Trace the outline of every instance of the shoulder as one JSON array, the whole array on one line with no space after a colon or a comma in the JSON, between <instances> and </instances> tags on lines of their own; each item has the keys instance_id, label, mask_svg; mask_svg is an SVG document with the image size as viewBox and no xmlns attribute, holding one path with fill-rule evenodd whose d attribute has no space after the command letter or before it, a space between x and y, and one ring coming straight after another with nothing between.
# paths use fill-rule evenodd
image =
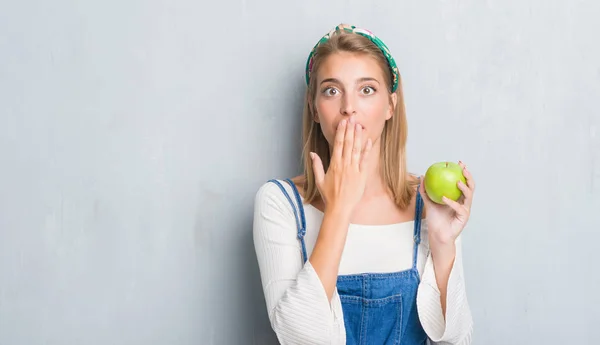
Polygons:
<instances>
[{"instance_id":1,"label":"shoulder","mask_svg":"<svg viewBox=\"0 0 600 345\"><path fill-rule=\"evenodd\" d=\"M282 179L271 179L261 185L256 192L254 201L255 203L255 208L265 211L270 211L270 210L279 212L292 213L291 203L295 202L293 189L287 181Z\"/></svg>"},{"instance_id":2,"label":"shoulder","mask_svg":"<svg viewBox=\"0 0 600 345\"><path fill-rule=\"evenodd\" d=\"M302 197L303 183L304 179L302 175L294 177L283 179L271 179L266 182L260 186L256 194L256 199L273 198L284 200L287 200L286 194L291 198L295 198L295 193L298 192ZM294 188L290 185L292 184L296 187L294 191Z\"/></svg>"},{"instance_id":3,"label":"shoulder","mask_svg":"<svg viewBox=\"0 0 600 345\"><path fill-rule=\"evenodd\" d=\"M413 173L408 173L405 178L405 183L406 187L410 192L413 197L416 195L419 189L418 189L422 181L421 180L421 176Z\"/></svg>"},{"instance_id":4,"label":"shoulder","mask_svg":"<svg viewBox=\"0 0 600 345\"><path fill-rule=\"evenodd\" d=\"M262 184L258 189L255 196L253 223L254 233L256 237L267 236L272 239L276 239L282 243L290 239L287 236L295 237L297 226L297 209L295 197L292 188L286 180L276 179L272 179ZM280 236L286 236L284 239Z\"/></svg>"},{"instance_id":5,"label":"shoulder","mask_svg":"<svg viewBox=\"0 0 600 345\"><path fill-rule=\"evenodd\" d=\"M408 173L406 178L407 182L411 185L418 185L421 181L421 175L413 173Z\"/></svg>"},{"instance_id":6,"label":"shoulder","mask_svg":"<svg viewBox=\"0 0 600 345\"><path fill-rule=\"evenodd\" d=\"M416 195L421 194L421 198L427 197L420 192L420 188L422 181L421 175L420 175L413 173L408 173L406 178L407 184L411 191L413 198L413 202L416 198ZM426 209L427 208L423 207L421 215L421 218L426 218Z\"/></svg>"},{"instance_id":7,"label":"shoulder","mask_svg":"<svg viewBox=\"0 0 600 345\"><path fill-rule=\"evenodd\" d=\"M282 199L285 200L284 191L285 189L286 193L289 185L285 180L279 179L272 179L263 183L258 189L255 195L255 202L260 203L269 200L278 200Z\"/></svg>"}]
</instances>

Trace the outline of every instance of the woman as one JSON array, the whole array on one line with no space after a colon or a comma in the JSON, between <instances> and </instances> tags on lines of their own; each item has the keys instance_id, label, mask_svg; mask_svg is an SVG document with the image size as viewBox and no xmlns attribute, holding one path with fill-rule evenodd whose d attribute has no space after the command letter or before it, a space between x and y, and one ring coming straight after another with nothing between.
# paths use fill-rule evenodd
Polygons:
<instances>
[{"instance_id":1,"label":"woman","mask_svg":"<svg viewBox=\"0 0 600 345\"><path fill-rule=\"evenodd\" d=\"M475 183L465 165L460 163L468 184L458 183L463 195L459 203L445 198L445 206L434 203L426 196L422 179L407 173L405 151L407 127L400 76L395 61L382 41L366 30L342 24L323 37L310 53L306 68L307 91L303 116L304 175L283 181L272 180L262 186L255 197L254 241L268 313L272 326L281 344L470 344L472 335L472 318L467 300L463 275L460 234L468 221Z\"/></svg>"}]
</instances>

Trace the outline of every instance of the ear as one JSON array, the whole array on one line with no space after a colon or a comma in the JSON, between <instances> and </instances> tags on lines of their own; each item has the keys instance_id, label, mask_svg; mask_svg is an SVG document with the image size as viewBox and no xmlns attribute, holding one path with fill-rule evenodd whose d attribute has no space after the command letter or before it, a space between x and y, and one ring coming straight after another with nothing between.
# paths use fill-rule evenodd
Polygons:
<instances>
[{"instance_id":1,"label":"ear","mask_svg":"<svg viewBox=\"0 0 600 345\"><path fill-rule=\"evenodd\" d=\"M389 120L393 115L397 105L397 95L396 93L392 93L391 96L391 105L390 105L388 113L386 117L386 120Z\"/></svg>"}]
</instances>

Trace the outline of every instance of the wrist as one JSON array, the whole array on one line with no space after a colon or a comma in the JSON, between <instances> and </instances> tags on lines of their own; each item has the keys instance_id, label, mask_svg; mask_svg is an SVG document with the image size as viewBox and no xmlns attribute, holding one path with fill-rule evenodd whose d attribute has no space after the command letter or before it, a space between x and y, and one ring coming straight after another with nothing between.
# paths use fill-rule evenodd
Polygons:
<instances>
[{"instance_id":1,"label":"wrist","mask_svg":"<svg viewBox=\"0 0 600 345\"><path fill-rule=\"evenodd\" d=\"M443 234L443 232L434 231L430 231L428 236L430 244L431 245L438 247L450 247L455 245L456 240L453 235Z\"/></svg>"},{"instance_id":2,"label":"wrist","mask_svg":"<svg viewBox=\"0 0 600 345\"><path fill-rule=\"evenodd\" d=\"M456 253L456 246L454 241L440 241L434 240L430 238L429 244L429 248L433 259L438 262L442 261L443 262L451 262L454 260Z\"/></svg>"},{"instance_id":3,"label":"wrist","mask_svg":"<svg viewBox=\"0 0 600 345\"><path fill-rule=\"evenodd\" d=\"M343 222L350 222L351 213L351 209L338 204L330 204L325 206L324 213L325 216L332 217L337 219Z\"/></svg>"}]
</instances>

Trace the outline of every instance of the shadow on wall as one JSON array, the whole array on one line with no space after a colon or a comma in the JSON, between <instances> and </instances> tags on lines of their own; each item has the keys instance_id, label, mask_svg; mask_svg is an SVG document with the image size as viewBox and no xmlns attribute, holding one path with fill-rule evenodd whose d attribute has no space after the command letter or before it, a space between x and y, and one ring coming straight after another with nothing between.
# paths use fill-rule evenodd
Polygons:
<instances>
[{"instance_id":1,"label":"shadow on wall","mask_svg":"<svg viewBox=\"0 0 600 345\"><path fill-rule=\"evenodd\" d=\"M244 309L248 312L244 315L246 322L251 322L252 328L253 344L277 345L279 343L274 332L271 327L268 317L264 296L260 279L260 274L257 263L256 255L254 249L251 226L249 231L244 233L243 249L247 252L242 256L246 259L244 265L246 269L244 271L247 276L242 279L250 284L246 290L249 305Z\"/></svg>"},{"instance_id":2,"label":"shadow on wall","mask_svg":"<svg viewBox=\"0 0 600 345\"><path fill-rule=\"evenodd\" d=\"M254 194L258 188L256 188L249 194L250 202L244 204L249 211L249 216L245 218L244 234L241 248L239 252L244 254L239 256L243 261L239 263L243 268L244 276L241 280L251 285L241 291L247 295L244 299L250 303L247 307L248 312L244 315L246 322L251 322L253 334L253 344L275 345L279 343L275 334L271 327L267 312L253 240L253 224ZM302 116L305 87L304 82L291 83L287 80L283 79L278 83L280 87L286 88L285 93L291 95L285 103L279 106L290 111L274 111L273 117L292 117L292 120L281 119L286 128L273 134L270 140L274 141L271 145L281 145L283 141L282 159L275 162L268 162L267 166L275 167L276 171L269 171L260 184L264 183L271 178L279 178L292 177L302 173L301 153L302 149ZM278 159L278 157L265 157L265 159Z\"/></svg>"},{"instance_id":3,"label":"shadow on wall","mask_svg":"<svg viewBox=\"0 0 600 345\"><path fill-rule=\"evenodd\" d=\"M290 74L302 72L300 69L278 77L267 90L261 90L261 95L276 95L285 94L289 97L270 97L249 101L252 111L248 116L254 116L258 124L256 132L248 131L245 141L258 144L250 148L251 154L258 161L250 166L243 162L236 167L239 171L233 179L210 175L210 180L200 180L199 205L195 228L196 251L200 275L200 310L199 331L204 344L279 344L269 322L253 240L253 216L255 195L260 186L272 178L283 178L298 175L301 171L301 134L302 112L305 86L301 81L289 83Z\"/></svg>"}]
</instances>

